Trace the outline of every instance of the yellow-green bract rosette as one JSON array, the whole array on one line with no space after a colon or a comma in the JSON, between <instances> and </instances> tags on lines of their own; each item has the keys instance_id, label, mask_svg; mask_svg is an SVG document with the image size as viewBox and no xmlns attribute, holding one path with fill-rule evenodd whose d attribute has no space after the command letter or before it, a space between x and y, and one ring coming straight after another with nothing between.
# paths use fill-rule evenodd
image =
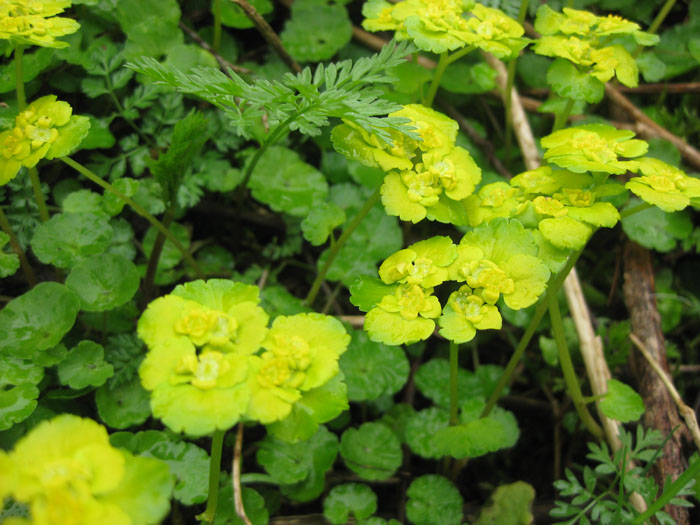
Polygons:
<instances>
[{"instance_id":1,"label":"yellow-green bract rosette","mask_svg":"<svg viewBox=\"0 0 700 525\"><path fill-rule=\"evenodd\" d=\"M99 523L114 525L140 525L160 522L168 511L173 482L168 466L157 459L137 456L111 446L106 429L92 420L66 414L41 423L20 439L9 454L0 453L0 497L8 496L29 506L31 521L20 519L12 523L43 525L93 525Z\"/></svg>"},{"instance_id":2,"label":"yellow-green bract rosette","mask_svg":"<svg viewBox=\"0 0 700 525\"><path fill-rule=\"evenodd\" d=\"M48 95L33 102L15 118L15 128L0 133L0 185L4 185L16 176L22 166L32 168L43 158L51 159L68 155L76 147L88 133L90 127L89 118L81 116L72 116L72 108L68 103L56 100L56 96Z\"/></svg>"},{"instance_id":3,"label":"yellow-green bract rosette","mask_svg":"<svg viewBox=\"0 0 700 525\"><path fill-rule=\"evenodd\" d=\"M641 158L636 161L637 168L643 174L629 180L624 186L645 201L658 207L665 212L680 211L692 203L697 204L700 197L700 179L688 176L683 171L655 158Z\"/></svg>"},{"instance_id":4,"label":"yellow-green bract rosette","mask_svg":"<svg viewBox=\"0 0 700 525\"><path fill-rule=\"evenodd\" d=\"M469 286L464 285L450 295L441 316L438 321L441 328L439 333L444 337L458 344L467 342L475 338L476 330L493 329L500 329L502 325L502 319L497 307L486 303L483 298L475 294Z\"/></svg>"},{"instance_id":5,"label":"yellow-green bract rosette","mask_svg":"<svg viewBox=\"0 0 700 525\"><path fill-rule=\"evenodd\" d=\"M64 9L71 6L71 1L67 0L1 0L0 5L0 39L10 40L12 46L23 45L36 45L44 47L60 48L67 47L68 43L57 40L55 38L74 33L81 26L75 20L53 16L64 11Z\"/></svg>"},{"instance_id":6,"label":"yellow-green bract rosette","mask_svg":"<svg viewBox=\"0 0 700 525\"><path fill-rule=\"evenodd\" d=\"M265 351L259 356L250 356L249 388L251 392L250 403L246 412L247 418L267 424L284 419L290 414L293 403L302 398L303 394L323 385L337 375L339 371L338 360L349 344L350 338L341 323L335 318L317 313L303 313L290 316L280 316L275 319L262 344Z\"/></svg>"}]
</instances>

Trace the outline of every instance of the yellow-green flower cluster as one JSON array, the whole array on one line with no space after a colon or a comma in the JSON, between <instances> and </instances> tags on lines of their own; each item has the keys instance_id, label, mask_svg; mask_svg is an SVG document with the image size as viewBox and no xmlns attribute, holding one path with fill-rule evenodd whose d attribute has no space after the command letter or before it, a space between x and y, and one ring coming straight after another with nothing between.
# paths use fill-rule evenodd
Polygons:
<instances>
[{"instance_id":1,"label":"yellow-green flower cluster","mask_svg":"<svg viewBox=\"0 0 700 525\"><path fill-rule=\"evenodd\" d=\"M93 525L99 523L118 525L140 525L160 522L168 511L173 482L168 465L156 459L138 456L111 446L106 429L90 419L65 414L41 423L18 442L9 454L0 451L0 500L9 497L28 506L31 515L27 518L9 518L4 521L7 525Z\"/></svg>"},{"instance_id":2,"label":"yellow-green flower cluster","mask_svg":"<svg viewBox=\"0 0 700 525\"><path fill-rule=\"evenodd\" d=\"M338 373L337 361L350 340L339 320L319 314L303 314L277 318L268 331L268 314L260 307L257 287L225 280L214 279L206 282L197 281L176 287L172 294L157 299L151 303L139 321L138 333L150 349L139 371L143 387L151 393L151 411L174 431L197 435L209 434L216 430L226 430L242 419L269 423L283 419L291 412L292 406L305 393L327 382Z\"/></svg>"},{"instance_id":3,"label":"yellow-green flower cluster","mask_svg":"<svg viewBox=\"0 0 700 525\"><path fill-rule=\"evenodd\" d=\"M481 171L466 150L455 145L458 128L457 123L438 112L420 105L411 104L389 116L407 118L421 140L416 140L396 133L392 143L384 143L360 129L347 123L337 126L331 134L336 149L350 158L388 171L381 189L382 201L388 214L416 223L426 218L446 223L466 224L462 201L471 194L481 178Z\"/></svg>"},{"instance_id":4,"label":"yellow-green flower cluster","mask_svg":"<svg viewBox=\"0 0 700 525\"><path fill-rule=\"evenodd\" d=\"M74 20L56 16L72 5L70 0L0 0L0 39L9 40L13 46L22 45L36 45L44 47L60 48L67 47L67 43L55 39L62 36L74 33L81 26Z\"/></svg>"},{"instance_id":5,"label":"yellow-green flower cluster","mask_svg":"<svg viewBox=\"0 0 700 525\"><path fill-rule=\"evenodd\" d=\"M467 342L475 336L477 330L500 328L502 320L496 304L502 298L506 305L516 310L532 305L545 289L550 272L546 264L537 257L539 248L534 235L516 220L496 219L466 234L457 247L446 237L435 237L415 244L392 255L380 266L379 273L382 283L363 278L351 288L353 303L366 311L365 328L372 340L392 345L416 342L428 338L434 330L436 318L441 328L440 334L458 343ZM434 287L446 281L466 283L450 295L443 310L433 293Z\"/></svg>"},{"instance_id":6,"label":"yellow-green flower cluster","mask_svg":"<svg viewBox=\"0 0 700 525\"><path fill-rule=\"evenodd\" d=\"M522 26L499 10L460 0L407 0L396 3L390 3L384 0L369 0L363 7L364 22L363 27L369 31L395 30L397 40L412 40L420 49L436 53L451 51L468 46L478 47L501 58L513 58L530 42L523 37L524 31Z\"/></svg>"},{"instance_id":7,"label":"yellow-green flower cluster","mask_svg":"<svg viewBox=\"0 0 700 525\"><path fill-rule=\"evenodd\" d=\"M638 82L638 68L635 60L622 45L607 45L610 39L619 35L631 35L638 44L648 46L658 43L658 36L642 32L639 25L616 16L599 17L589 12L566 8L559 14L544 4L538 10L534 28L543 36L535 42L533 48L536 53L547 56L564 58L583 68L591 75L604 83L614 76L624 85L634 87Z\"/></svg>"},{"instance_id":8,"label":"yellow-green flower cluster","mask_svg":"<svg viewBox=\"0 0 700 525\"><path fill-rule=\"evenodd\" d=\"M691 204L696 206L700 205L700 179L688 176L683 171L655 158L640 158L635 163L636 170L640 171L642 175L630 179L624 186L646 202L654 205L667 212L679 211Z\"/></svg>"},{"instance_id":9,"label":"yellow-green flower cluster","mask_svg":"<svg viewBox=\"0 0 700 525\"><path fill-rule=\"evenodd\" d=\"M22 166L32 168L43 158L51 159L69 154L83 139L89 131L90 123L87 117L72 115L72 108L68 103L56 100L56 95L47 95L33 102L15 118L15 128L0 133L0 185L4 185L16 176Z\"/></svg>"}]
</instances>

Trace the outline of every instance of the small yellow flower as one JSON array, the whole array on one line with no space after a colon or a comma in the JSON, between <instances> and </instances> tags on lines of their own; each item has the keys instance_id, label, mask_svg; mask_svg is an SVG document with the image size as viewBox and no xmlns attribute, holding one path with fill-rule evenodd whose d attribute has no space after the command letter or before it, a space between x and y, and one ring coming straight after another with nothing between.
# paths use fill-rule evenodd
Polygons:
<instances>
[{"instance_id":1,"label":"small yellow flower","mask_svg":"<svg viewBox=\"0 0 700 525\"><path fill-rule=\"evenodd\" d=\"M0 39L10 40L12 46L23 45L36 45L44 47L60 48L67 47L68 43L56 40L55 38L74 33L81 26L75 20L55 16L71 5L71 0L0 0Z\"/></svg>"}]
</instances>

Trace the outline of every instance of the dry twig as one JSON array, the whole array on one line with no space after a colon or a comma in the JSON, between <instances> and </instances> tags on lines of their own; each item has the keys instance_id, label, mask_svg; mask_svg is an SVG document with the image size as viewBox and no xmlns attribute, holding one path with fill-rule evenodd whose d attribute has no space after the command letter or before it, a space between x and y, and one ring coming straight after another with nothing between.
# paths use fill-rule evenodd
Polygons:
<instances>
[{"instance_id":1,"label":"dry twig","mask_svg":"<svg viewBox=\"0 0 700 525\"><path fill-rule=\"evenodd\" d=\"M205 50L214 56L221 69L225 71L228 68L232 69L234 72L247 74L251 73L251 70L237 65L230 62L213 50L212 46L195 31L182 22L179 22L179 27L184 31Z\"/></svg>"},{"instance_id":2,"label":"dry twig","mask_svg":"<svg viewBox=\"0 0 700 525\"><path fill-rule=\"evenodd\" d=\"M252 525L249 519L246 515L242 499L241 482L242 440L243 442L243 423L238 423L236 438L234 449L234 453L232 467L232 480L234 499L234 504L237 516L243 521L245 525Z\"/></svg>"}]
</instances>

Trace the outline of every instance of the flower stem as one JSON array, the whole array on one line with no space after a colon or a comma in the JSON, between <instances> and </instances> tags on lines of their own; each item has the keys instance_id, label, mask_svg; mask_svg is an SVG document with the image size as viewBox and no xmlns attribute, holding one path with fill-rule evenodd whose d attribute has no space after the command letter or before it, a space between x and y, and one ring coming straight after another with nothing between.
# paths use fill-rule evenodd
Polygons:
<instances>
[{"instance_id":1,"label":"flower stem","mask_svg":"<svg viewBox=\"0 0 700 525\"><path fill-rule=\"evenodd\" d=\"M426 96L424 103L425 107L431 107L437 92L441 80L445 70L449 63L447 50L440 54L437 67L434 72L433 79L429 88L428 94Z\"/></svg>"},{"instance_id":2,"label":"flower stem","mask_svg":"<svg viewBox=\"0 0 700 525\"><path fill-rule=\"evenodd\" d=\"M210 457L209 486L207 505L205 512L197 517L203 522L212 524L215 518L218 501L220 472L223 443L225 431L221 430L216 430L212 437L212 441Z\"/></svg>"},{"instance_id":3,"label":"flower stem","mask_svg":"<svg viewBox=\"0 0 700 525\"><path fill-rule=\"evenodd\" d=\"M647 32L655 34L659 28L674 5L676 0L666 0L666 1L648 29Z\"/></svg>"},{"instance_id":4,"label":"flower stem","mask_svg":"<svg viewBox=\"0 0 700 525\"><path fill-rule=\"evenodd\" d=\"M449 359L450 367L449 385L450 397L450 407L449 424L452 426L456 425L458 421L458 373L459 367L458 362L459 352L458 354L459 346L456 342L450 341Z\"/></svg>"},{"instance_id":5,"label":"flower stem","mask_svg":"<svg viewBox=\"0 0 700 525\"><path fill-rule=\"evenodd\" d=\"M36 202L38 207L40 218L42 222L47 222L50 218L48 210L42 189L40 180L36 166L28 169L28 172Z\"/></svg>"},{"instance_id":6,"label":"flower stem","mask_svg":"<svg viewBox=\"0 0 700 525\"><path fill-rule=\"evenodd\" d=\"M643 202L638 205L626 209L620 212L620 217L625 218L637 213L653 207L655 205L645 202Z\"/></svg>"},{"instance_id":7,"label":"flower stem","mask_svg":"<svg viewBox=\"0 0 700 525\"><path fill-rule=\"evenodd\" d=\"M222 11L221 0L214 0L213 7L214 22L213 33L213 37L212 48L215 53L218 53L221 45L222 29Z\"/></svg>"},{"instance_id":8,"label":"flower stem","mask_svg":"<svg viewBox=\"0 0 700 525\"><path fill-rule=\"evenodd\" d=\"M142 284L143 298L144 305L151 301L153 286L159 260L161 256L164 245L166 239L164 234L159 231L155 240L149 259L145 277ZM174 204L171 204L163 216L162 223L165 228L169 228L174 216Z\"/></svg>"},{"instance_id":9,"label":"flower stem","mask_svg":"<svg viewBox=\"0 0 700 525\"><path fill-rule=\"evenodd\" d=\"M132 208L135 212L143 217L160 232L180 251L186 261L192 268L200 279L204 279L205 275L191 254L173 234L170 230L163 225L160 221L129 197L125 195L84 166L69 157L61 157L60 160L70 166L90 180L103 188L122 200Z\"/></svg>"},{"instance_id":10,"label":"flower stem","mask_svg":"<svg viewBox=\"0 0 700 525\"><path fill-rule=\"evenodd\" d=\"M307 296L304 302L307 306L312 305L321 287L330 268L338 253L347 240L378 201L381 195L380 191L381 185L376 189L344 230L333 246L329 249L328 256L321 270L317 275Z\"/></svg>"},{"instance_id":11,"label":"flower stem","mask_svg":"<svg viewBox=\"0 0 700 525\"><path fill-rule=\"evenodd\" d=\"M566 105L564 109L561 113L556 114L555 121L552 129L552 133L561 129L565 126L575 103L575 99L568 99Z\"/></svg>"},{"instance_id":12,"label":"flower stem","mask_svg":"<svg viewBox=\"0 0 700 525\"><path fill-rule=\"evenodd\" d=\"M25 278L30 287L37 285L37 280L33 270L28 261L25 253L18 241L11 227L11 225L1 206L0 207L0 226L5 233L9 236L9 242L12 249L18 257L20 261L20 265L25 276Z\"/></svg>"},{"instance_id":13,"label":"flower stem","mask_svg":"<svg viewBox=\"0 0 700 525\"><path fill-rule=\"evenodd\" d=\"M585 427L598 439L604 439L604 434L602 428L593 418L586 406L573 365L566 340L562 319L556 294L552 294L548 299L549 312L552 330L557 347L559 356L559 360L569 395L574 403L574 406Z\"/></svg>"},{"instance_id":14,"label":"flower stem","mask_svg":"<svg viewBox=\"0 0 700 525\"><path fill-rule=\"evenodd\" d=\"M525 350L536 330L547 308L551 296L555 296L578 259L584 249L581 249L571 254L564 268L555 276L550 280L545 298L538 303L531 321L517 346L497 384L480 416L485 417L491 412L505 387L510 381L512 375Z\"/></svg>"}]
</instances>

